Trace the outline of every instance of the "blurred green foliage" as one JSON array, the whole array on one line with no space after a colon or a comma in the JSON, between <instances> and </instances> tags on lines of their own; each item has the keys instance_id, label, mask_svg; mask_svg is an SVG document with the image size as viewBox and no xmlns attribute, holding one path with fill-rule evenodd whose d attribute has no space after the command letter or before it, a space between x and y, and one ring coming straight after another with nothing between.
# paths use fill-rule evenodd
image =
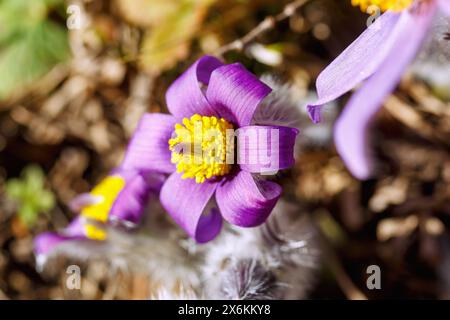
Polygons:
<instances>
[{"instance_id":1,"label":"blurred green foliage","mask_svg":"<svg viewBox=\"0 0 450 320\"><path fill-rule=\"evenodd\" d=\"M49 12L64 12L65 5L63 0L0 0L0 99L6 98L16 90L29 84L49 71L55 65L69 57L69 49L66 29L61 25L50 20Z\"/></svg>"},{"instance_id":2,"label":"blurred green foliage","mask_svg":"<svg viewBox=\"0 0 450 320\"><path fill-rule=\"evenodd\" d=\"M32 227L35 223L40 213L46 213L55 206L55 197L51 191L45 190L45 176L43 170L39 167L35 165L29 165L22 171L20 179L16 178L11 179L6 182L6 196L17 203L18 207L17 213L21 221L27 226Z\"/></svg>"}]
</instances>

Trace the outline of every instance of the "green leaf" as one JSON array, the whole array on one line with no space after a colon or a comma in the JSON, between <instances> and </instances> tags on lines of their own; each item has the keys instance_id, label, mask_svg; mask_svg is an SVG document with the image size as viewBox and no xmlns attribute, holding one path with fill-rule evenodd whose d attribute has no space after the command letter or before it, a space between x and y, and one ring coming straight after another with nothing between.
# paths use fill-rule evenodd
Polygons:
<instances>
[{"instance_id":1,"label":"green leaf","mask_svg":"<svg viewBox=\"0 0 450 320\"><path fill-rule=\"evenodd\" d=\"M6 194L9 198L17 203L18 207L17 213L21 221L29 227L32 227L37 220L38 215L41 213L46 213L54 207L56 202L55 197L53 193L45 189L45 175L41 168L35 165L29 165L22 171L20 179L11 179L6 182Z\"/></svg>"},{"instance_id":2,"label":"green leaf","mask_svg":"<svg viewBox=\"0 0 450 320\"><path fill-rule=\"evenodd\" d=\"M0 2L0 45L4 45L6 40L14 40L14 36L19 36L30 28L43 21L47 18L48 11L56 7L64 4L64 0L35 0L31 1L27 0L4 0Z\"/></svg>"},{"instance_id":3,"label":"green leaf","mask_svg":"<svg viewBox=\"0 0 450 320\"><path fill-rule=\"evenodd\" d=\"M18 179L11 179L6 183L5 188L5 192L7 196L8 197L13 200L17 200L22 198L24 194L25 188L25 184Z\"/></svg>"},{"instance_id":4,"label":"green leaf","mask_svg":"<svg viewBox=\"0 0 450 320\"><path fill-rule=\"evenodd\" d=\"M22 175L25 179L25 182L29 190L33 191L37 191L42 189L44 184L44 181L45 177L43 171L42 173L42 169L37 166L33 165L31 165L26 167L23 171Z\"/></svg>"},{"instance_id":5,"label":"green leaf","mask_svg":"<svg viewBox=\"0 0 450 320\"><path fill-rule=\"evenodd\" d=\"M44 190L40 195L40 203L39 201L40 207L40 211L47 211L53 208L55 204L55 199L54 195L50 192Z\"/></svg>"},{"instance_id":6,"label":"green leaf","mask_svg":"<svg viewBox=\"0 0 450 320\"><path fill-rule=\"evenodd\" d=\"M66 29L46 18L51 6L63 3L59 0L7 0L0 2L0 99L6 98L16 90L31 83L46 73L55 65L65 60L69 54Z\"/></svg>"},{"instance_id":7,"label":"green leaf","mask_svg":"<svg viewBox=\"0 0 450 320\"><path fill-rule=\"evenodd\" d=\"M39 212L38 210L31 205L27 203L25 203L20 207L18 211L18 215L21 221L27 226L33 226L37 220Z\"/></svg>"}]
</instances>

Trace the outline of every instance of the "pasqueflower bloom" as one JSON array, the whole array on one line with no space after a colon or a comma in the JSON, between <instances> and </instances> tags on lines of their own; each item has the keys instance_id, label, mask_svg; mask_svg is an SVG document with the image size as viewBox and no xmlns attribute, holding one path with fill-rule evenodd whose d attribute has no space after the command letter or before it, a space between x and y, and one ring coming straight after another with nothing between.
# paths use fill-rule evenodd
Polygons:
<instances>
[{"instance_id":1,"label":"pasqueflower bloom","mask_svg":"<svg viewBox=\"0 0 450 320\"><path fill-rule=\"evenodd\" d=\"M450 17L450 0L352 0L353 5L360 5L364 11L369 5L375 5L386 11L319 75L316 84L319 100L307 107L313 122L320 122L320 112L321 106L341 96L352 89L365 80L362 86L353 94L335 125L334 132L334 138L337 150L349 169L355 177L362 179L370 177L373 172L373 165L367 142L367 131L370 121L381 106L387 95L393 91L400 80L404 71L412 61L421 47L429 30L434 17L440 12Z\"/></svg>"},{"instance_id":2,"label":"pasqueflower bloom","mask_svg":"<svg viewBox=\"0 0 450 320\"><path fill-rule=\"evenodd\" d=\"M152 191L156 193L161 185L161 180L159 175L145 176L133 170L125 170L121 168L115 170L92 189L90 193L80 195L71 202L71 206L73 210L80 213L65 229L58 233L48 232L38 235L35 239L35 252L38 261L43 260L59 245L68 241L79 240L92 240L101 241L107 239L107 233L104 227L108 224L114 225L121 224L127 227L131 227L137 224L141 219L148 199Z\"/></svg>"},{"instance_id":3,"label":"pasqueflower bloom","mask_svg":"<svg viewBox=\"0 0 450 320\"><path fill-rule=\"evenodd\" d=\"M204 56L198 60L171 85L166 94L166 100L170 114L147 113L142 119L132 139L123 164L144 171L151 171L170 174L161 190L160 199L164 208L183 229L198 242L206 242L214 238L220 230L223 218L232 224L243 227L251 227L264 223L281 194L281 188L277 183L260 178L256 174L276 171L290 167L294 164L293 149L298 130L290 127L269 125L256 125L251 121L255 111L265 97L270 93L271 89L238 63L225 65L214 57ZM214 195L217 205L209 206Z\"/></svg>"}]
</instances>

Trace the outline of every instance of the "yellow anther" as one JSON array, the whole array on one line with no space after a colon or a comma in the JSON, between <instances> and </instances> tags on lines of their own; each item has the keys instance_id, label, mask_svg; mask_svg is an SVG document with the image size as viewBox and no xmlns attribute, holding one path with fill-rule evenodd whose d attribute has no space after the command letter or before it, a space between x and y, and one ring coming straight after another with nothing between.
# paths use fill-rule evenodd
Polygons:
<instances>
[{"instance_id":1,"label":"yellow anther","mask_svg":"<svg viewBox=\"0 0 450 320\"><path fill-rule=\"evenodd\" d=\"M107 237L107 235L105 231L101 229L94 225L90 224L86 224L84 227L85 229L86 237L92 240L96 240L101 241L105 240Z\"/></svg>"},{"instance_id":2,"label":"yellow anther","mask_svg":"<svg viewBox=\"0 0 450 320\"><path fill-rule=\"evenodd\" d=\"M202 183L207 179L217 176L222 176L230 172L231 166L228 160L234 148L232 131L227 131L233 129L232 125L224 119L211 116L201 116L196 114L188 118L184 118L181 124L175 124L175 137L169 140L169 148L172 152L171 162L176 164L177 172L183 173L182 178L195 178L197 183Z\"/></svg>"},{"instance_id":3,"label":"yellow anther","mask_svg":"<svg viewBox=\"0 0 450 320\"><path fill-rule=\"evenodd\" d=\"M100 200L97 203L84 207L81 213L82 216L92 220L95 220L103 223L107 221L109 213L115 200L124 187L125 186L125 182L123 178L119 176L109 176L103 180L89 193ZM106 233L102 230L91 224L86 224L85 226L86 236L91 239L96 240L104 240L106 237Z\"/></svg>"}]
</instances>

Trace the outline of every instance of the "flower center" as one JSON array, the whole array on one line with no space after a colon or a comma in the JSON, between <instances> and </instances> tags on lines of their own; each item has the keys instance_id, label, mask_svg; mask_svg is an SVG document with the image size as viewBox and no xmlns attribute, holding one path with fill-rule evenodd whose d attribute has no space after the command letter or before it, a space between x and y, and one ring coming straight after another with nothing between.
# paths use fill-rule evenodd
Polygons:
<instances>
[{"instance_id":1,"label":"flower center","mask_svg":"<svg viewBox=\"0 0 450 320\"><path fill-rule=\"evenodd\" d=\"M100 199L97 203L84 207L81 212L81 215L87 218L98 221L103 223L106 222L110 211L119 193L121 192L125 185L124 179L119 176L108 176L99 183L90 193L94 197ZM92 224L86 223L85 228L86 236L91 239L96 240L106 240L106 232Z\"/></svg>"},{"instance_id":2,"label":"flower center","mask_svg":"<svg viewBox=\"0 0 450 320\"><path fill-rule=\"evenodd\" d=\"M175 137L169 140L169 148L172 152L171 162L176 164L177 172L183 173L182 178L195 178L196 183L203 183L206 179L227 174L231 169L231 165L234 159L234 134L232 124L223 119L212 116L201 116L196 114L189 118L184 118L181 124L175 124Z\"/></svg>"},{"instance_id":3,"label":"flower center","mask_svg":"<svg viewBox=\"0 0 450 320\"><path fill-rule=\"evenodd\" d=\"M359 6L361 10L361 11L366 12L369 7L374 6L380 8L380 10L384 12L385 11L389 10L396 11L401 11L407 8L412 4L414 0L351 0L352 5L355 6Z\"/></svg>"}]
</instances>

